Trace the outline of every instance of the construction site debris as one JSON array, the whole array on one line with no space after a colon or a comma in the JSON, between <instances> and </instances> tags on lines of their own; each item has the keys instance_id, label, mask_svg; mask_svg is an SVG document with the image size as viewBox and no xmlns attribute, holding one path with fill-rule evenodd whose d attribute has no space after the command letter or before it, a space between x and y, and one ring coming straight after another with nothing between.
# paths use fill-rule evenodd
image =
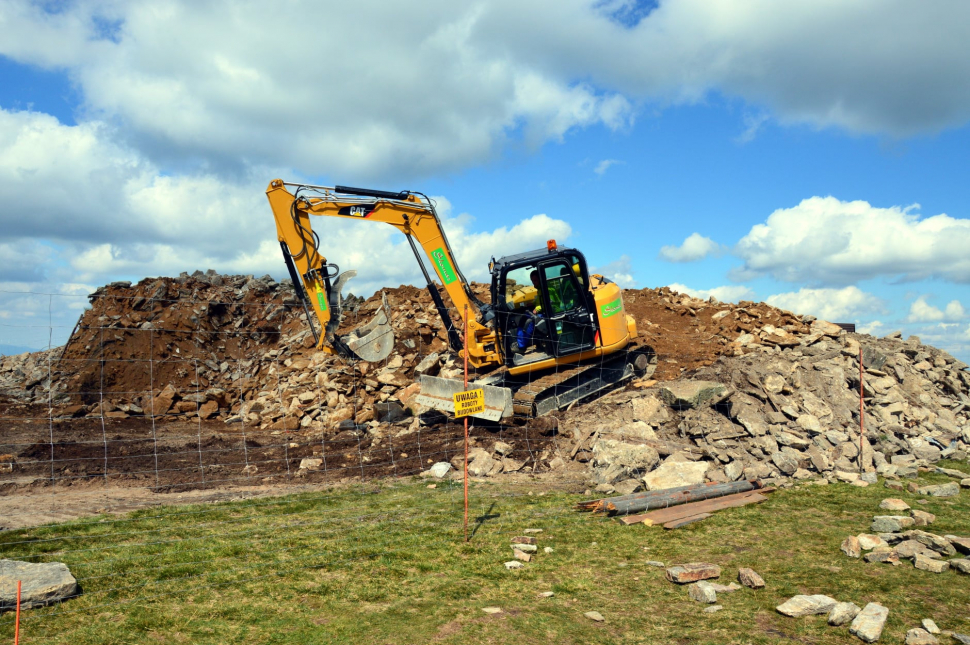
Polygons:
<instances>
[{"instance_id":1,"label":"construction site debris","mask_svg":"<svg viewBox=\"0 0 970 645\"><path fill-rule=\"evenodd\" d=\"M576 504L577 509L582 511L603 512L613 515L623 515L684 504L763 488L761 482L754 480L737 482L696 484L640 493L619 497L582 501Z\"/></svg>"}]
</instances>

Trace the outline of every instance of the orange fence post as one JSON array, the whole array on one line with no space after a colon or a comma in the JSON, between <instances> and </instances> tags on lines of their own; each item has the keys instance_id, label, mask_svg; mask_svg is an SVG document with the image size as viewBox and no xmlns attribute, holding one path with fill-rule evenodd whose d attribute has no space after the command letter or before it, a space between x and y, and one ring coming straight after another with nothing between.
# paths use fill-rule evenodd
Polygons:
<instances>
[{"instance_id":1,"label":"orange fence post","mask_svg":"<svg viewBox=\"0 0 970 645\"><path fill-rule=\"evenodd\" d=\"M18 579L17 586L17 592L16 611L14 645L19 645L19 625L20 619L21 597L21 586L22 582Z\"/></svg>"},{"instance_id":2,"label":"orange fence post","mask_svg":"<svg viewBox=\"0 0 970 645\"><path fill-rule=\"evenodd\" d=\"M464 465L464 541L468 543L468 448L469 440L468 417L464 416L464 450L465 454ZM464 389L467 390L468 386L468 355L467 332L468 304L464 305L463 325Z\"/></svg>"}]
</instances>

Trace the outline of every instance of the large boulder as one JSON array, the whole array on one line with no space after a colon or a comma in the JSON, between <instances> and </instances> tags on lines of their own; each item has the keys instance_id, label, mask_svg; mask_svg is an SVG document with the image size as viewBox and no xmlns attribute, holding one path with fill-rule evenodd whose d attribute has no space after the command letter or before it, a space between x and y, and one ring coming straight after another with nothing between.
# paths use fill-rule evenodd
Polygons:
<instances>
[{"instance_id":1,"label":"large boulder","mask_svg":"<svg viewBox=\"0 0 970 645\"><path fill-rule=\"evenodd\" d=\"M668 460L642 478L648 490L657 490L704 483L706 474L711 464L706 461L689 462L673 461Z\"/></svg>"},{"instance_id":2,"label":"large boulder","mask_svg":"<svg viewBox=\"0 0 970 645\"><path fill-rule=\"evenodd\" d=\"M69 598L77 594L78 588L76 580L64 563L31 563L5 559L0 561L0 613L16 609L16 598L17 580L21 581L21 609L27 609L40 607Z\"/></svg>"},{"instance_id":3,"label":"large boulder","mask_svg":"<svg viewBox=\"0 0 970 645\"><path fill-rule=\"evenodd\" d=\"M593 453L594 469L598 483L612 483L647 473L659 463L660 459L657 450L649 446L636 444L610 439L600 439L593 445Z\"/></svg>"}]
</instances>

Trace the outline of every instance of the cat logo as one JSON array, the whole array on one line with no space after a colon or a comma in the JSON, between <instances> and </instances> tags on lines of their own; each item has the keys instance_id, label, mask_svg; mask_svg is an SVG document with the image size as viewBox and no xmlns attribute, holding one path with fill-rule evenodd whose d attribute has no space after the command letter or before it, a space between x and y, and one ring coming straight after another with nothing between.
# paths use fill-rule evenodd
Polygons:
<instances>
[{"instance_id":1,"label":"cat logo","mask_svg":"<svg viewBox=\"0 0 970 645\"><path fill-rule=\"evenodd\" d=\"M372 204L364 204L366 205L347 206L340 209L338 214L352 217L367 218L373 211L376 205Z\"/></svg>"}]
</instances>

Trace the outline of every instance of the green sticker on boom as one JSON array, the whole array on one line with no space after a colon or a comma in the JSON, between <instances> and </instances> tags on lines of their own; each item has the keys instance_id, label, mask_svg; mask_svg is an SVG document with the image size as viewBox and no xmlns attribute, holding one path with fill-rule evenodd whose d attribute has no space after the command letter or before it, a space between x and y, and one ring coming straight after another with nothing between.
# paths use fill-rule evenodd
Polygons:
<instances>
[{"instance_id":1,"label":"green sticker on boom","mask_svg":"<svg viewBox=\"0 0 970 645\"><path fill-rule=\"evenodd\" d=\"M608 318L623 310L622 298L620 297L611 302L600 306L600 318Z\"/></svg>"},{"instance_id":2,"label":"green sticker on boom","mask_svg":"<svg viewBox=\"0 0 970 645\"><path fill-rule=\"evenodd\" d=\"M447 285L455 281L457 278L456 274L450 262L447 254L442 247L432 252L431 256L444 285Z\"/></svg>"},{"instance_id":3,"label":"green sticker on boom","mask_svg":"<svg viewBox=\"0 0 970 645\"><path fill-rule=\"evenodd\" d=\"M324 293L323 289L317 288L316 293L319 305L322 311L327 312L327 302Z\"/></svg>"}]
</instances>

